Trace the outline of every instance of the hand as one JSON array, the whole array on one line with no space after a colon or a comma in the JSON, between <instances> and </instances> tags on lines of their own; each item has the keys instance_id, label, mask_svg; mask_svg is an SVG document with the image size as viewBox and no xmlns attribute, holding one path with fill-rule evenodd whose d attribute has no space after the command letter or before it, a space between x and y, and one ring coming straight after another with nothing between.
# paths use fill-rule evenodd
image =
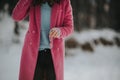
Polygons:
<instances>
[{"instance_id":1,"label":"hand","mask_svg":"<svg viewBox=\"0 0 120 80\"><path fill-rule=\"evenodd\" d=\"M60 36L60 29L58 28L52 28L50 31L49 37L52 38L59 38Z\"/></svg>"}]
</instances>

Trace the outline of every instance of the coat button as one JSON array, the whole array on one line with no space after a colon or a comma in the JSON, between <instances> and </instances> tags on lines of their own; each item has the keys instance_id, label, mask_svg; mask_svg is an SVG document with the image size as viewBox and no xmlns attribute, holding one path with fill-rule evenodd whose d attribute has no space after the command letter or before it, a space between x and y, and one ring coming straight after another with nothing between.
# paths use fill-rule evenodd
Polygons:
<instances>
[{"instance_id":1,"label":"coat button","mask_svg":"<svg viewBox=\"0 0 120 80\"><path fill-rule=\"evenodd\" d=\"M33 30L32 33L35 34L35 30Z\"/></svg>"}]
</instances>

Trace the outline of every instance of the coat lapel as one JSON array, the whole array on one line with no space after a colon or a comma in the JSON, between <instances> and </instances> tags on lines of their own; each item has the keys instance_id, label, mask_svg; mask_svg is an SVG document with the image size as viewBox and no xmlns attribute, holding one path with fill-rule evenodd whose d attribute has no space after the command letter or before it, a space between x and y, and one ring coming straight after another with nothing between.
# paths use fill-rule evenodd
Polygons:
<instances>
[{"instance_id":1,"label":"coat lapel","mask_svg":"<svg viewBox=\"0 0 120 80\"><path fill-rule=\"evenodd\" d=\"M41 10L40 6L36 6L35 9L35 19L36 17L35 21L36 19L35 23L37 24L36 27L38 28L38 32L40 32L40 28L41 16L41 12L40 8Z\"/></svg>"},{"instance_id":2,"label":"coat lapel","mask_svg":"<svg viewBox=\"0 0 120 80\"><path fill-rule=\"evenodd\" d=\"M51 21L50 28L52 28L56 26L57 17L59 5L58 4L54 4L54 6L52 8L51 17Z\"/></svg>"}]
</instances>

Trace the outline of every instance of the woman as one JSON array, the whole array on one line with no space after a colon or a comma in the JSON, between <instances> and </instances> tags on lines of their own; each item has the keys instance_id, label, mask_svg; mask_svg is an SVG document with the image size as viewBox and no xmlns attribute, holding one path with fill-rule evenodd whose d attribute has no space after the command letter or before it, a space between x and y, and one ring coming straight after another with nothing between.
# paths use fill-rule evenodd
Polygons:
<instances>
[{"instance_id":1,"label":"woman","mask_svg":"<svg viewBox=\"0 0 120 80\"><path fill-rule=\"evenodd\" d=\"M72 8L70 2L70 0L19 0L19 1L13 11L12 16L14 20L18 21L23 20L28 14L29 16L29 27L25 37L24 46L23 46L21 59L20 66L19 80L63 80L64 78L64 55L65 48L64 47L64 38L71 34L73 31L74 30L73 25L73 21Z\"/></svg>"}]
</instances>

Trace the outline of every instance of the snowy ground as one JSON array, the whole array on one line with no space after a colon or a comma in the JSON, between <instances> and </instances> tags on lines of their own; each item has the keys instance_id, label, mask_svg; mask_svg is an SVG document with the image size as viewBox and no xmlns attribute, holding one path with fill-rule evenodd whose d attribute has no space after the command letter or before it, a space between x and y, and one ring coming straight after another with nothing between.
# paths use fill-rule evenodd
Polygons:
<instances>
[{"instance_id":1,"label":"snowy ground","mask_svg":"<svg viewBox=\"0 0 120 80\"><path fill-rule=\"evenodd\" d=\"M119 49L116 45L112 46L108 46L106 47L102 45L101 45L94 47L95 51L94 53L85 52L80 49L73 49L69 50L70 54L73 54L73 56L69 56L65 58L65 80L120 80L120 47ZM18 80L19 66L20 59L24 36L26 31L26 28L20 30L21 34L19 40L20 38L20 43L13 43L13 41L12 41L15 35L13 35L13 25L14 27L13 21L10 17L6 17L1 21L0 22L0 80ZM110 32L109 33L105 31L100 31L100 33L97 32L99 31L92 30L88 32L83 32L79 35L83 38L79 39L77 40L80 41L90 40L89 41L94 37L95 38L103 35L109 38L113 37L114 36L113 33L116 34L112 31L110 30L106 30ZM73 35L76 37L78 34L79 33ZM91 34L91 37L87 37L85 36L90 36ZM107 36L109 34L112 36ZM24 25L26 25L25 23Z\"/></svg>"},{"instance_id":2,"label":"snowy ground","mask_svg":"<svg viewBox=\"0 0 120 80\"><path fill-rule=\"evenodd\" d=\"M117 46L111 47L107 47L107 48L102 46L98 46L97 48L96 46L96 50L93 54L89 53L86 53L78 49L74 50L73 50L70 52L77 53L76 55L71 57L67 57L65 61L65 80L120 80L120 61L119 63L120 57L120 52L119 48L115 47Z\"/></svg>"}]
</instances>

